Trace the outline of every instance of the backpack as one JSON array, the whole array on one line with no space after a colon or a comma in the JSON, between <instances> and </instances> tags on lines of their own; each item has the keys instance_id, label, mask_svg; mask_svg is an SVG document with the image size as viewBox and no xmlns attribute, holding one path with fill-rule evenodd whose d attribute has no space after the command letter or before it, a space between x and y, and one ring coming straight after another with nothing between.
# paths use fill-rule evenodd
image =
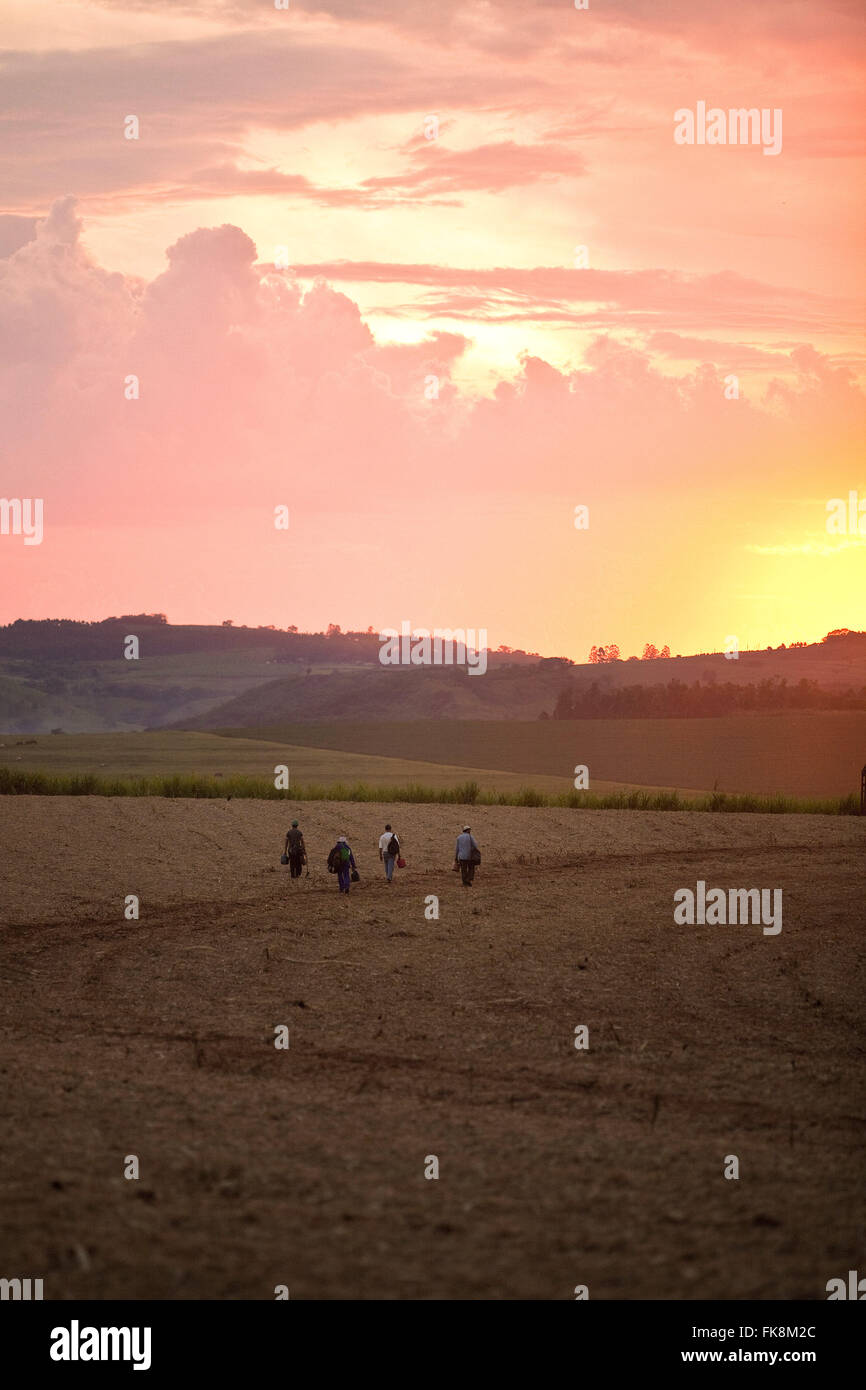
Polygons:
<instances>
[{"instance_id":1,"label":"backpack","mask_svg":"<svg viewBox=\"0 0 866 1390\"><path fill-rule=\"evenodd\" d=\"M396 836L393 833L387 847L386 852L389 856L398 856L400 847Z\"/></svg>"}]
</instances>

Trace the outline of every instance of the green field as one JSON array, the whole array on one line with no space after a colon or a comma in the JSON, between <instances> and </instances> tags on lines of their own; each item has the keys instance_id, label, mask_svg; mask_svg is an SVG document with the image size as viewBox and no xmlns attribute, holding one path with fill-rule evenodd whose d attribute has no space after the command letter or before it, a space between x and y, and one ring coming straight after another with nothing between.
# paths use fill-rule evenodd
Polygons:
<instances>
[{"instance_id":1,"label":"green field","mask_svg":"<svg viewBox=\"0 0 866 1390\"><path fill-rule=\"evenodd\" d=\"M276 728L205 733L164 730L91 734L0 735L0 767L51 776L86 775L112 779L184 777L224 780L247 777L262 785L273 781L275 766L288 766L291 787L452 788L472 780L481 794L517 796L529 787L544 797L568 796L574 789L574 768L581 763L589 768L589 791L601 796L628 791L676 792L688 802L713 793L818 800L847 797L859 793L859 772L866 758L866 714L819 714L740 717L714 720L471 722L293 724Z\"/></svg>"},{"instance_id":2,"label":"green field","mask_svg":"<svg viewBox=\"0 0 866 1390\"><path fill-rule=\"evenodd\" d=\"M287 765L291 784L342 785L362 784L374 788L418 784L433 788L448 788L475 779L482 791L516 794L529 783L542 794L559 795L573 788L573 777L528 776L506 770L492 770L462 765L305 746L278 739L228 738L213 734L157 730L153 732L0 736L0 765L17 772L33 771L55 776L90 774L105 778L128 778L186 776L234 778L243 777L273 781L275 766ZM618 783L593 783L592 790L607 793L624 790Z\"/></svg>"},{"instance_id":3,"label":"green field","mask_svg":"<svg viewBox=\"0 0 866 1390\"><path fill-rule=\"evenodd\" d=\"M397 758L410 758L459 767L517 773L542 788L544 778L571 785L575 764L588 765L591 789L607 786L645 787L806 797L843 797L859 790L861 769L866 761L866 713L817 711L704 719L544 721L422 721L407 723L301 723L221 731L242 738L284 739L290 744Z\"/></svg>"}]
</instances>

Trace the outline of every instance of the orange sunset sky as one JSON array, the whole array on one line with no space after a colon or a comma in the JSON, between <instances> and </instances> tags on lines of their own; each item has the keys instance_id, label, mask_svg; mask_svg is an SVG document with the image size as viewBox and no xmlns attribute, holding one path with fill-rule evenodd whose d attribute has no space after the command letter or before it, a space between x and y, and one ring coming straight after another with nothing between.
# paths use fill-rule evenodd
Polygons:
<instances>
[{"instance_id":1,"label":"orange sunset sky","mask_svg":"<svg viewBox=\"0 0 866 1390\"><path fill-rule=\"evenodd\" d=\"M165 611L171 621L295 625L470 627L501 643L584 660L591 644L617 641L625 656L651 641L680 653L821 638L832 627L866 628L866 466L863 461L863 5L842 0L753 0L739 5L673 0L499 0L291 0L287 11L266 0L4 0L0 9L0 409L3 497L44 499L43 543L0 534L0 620ZM698 105L782 112L782 148L675 143L675 112ZM828 534L827 503L855 492L855 525ZM576 505L589 507L589 529L574 529ZM273 525L277 506L290 509L288 530Z\"/></svg>"}]
</instances>

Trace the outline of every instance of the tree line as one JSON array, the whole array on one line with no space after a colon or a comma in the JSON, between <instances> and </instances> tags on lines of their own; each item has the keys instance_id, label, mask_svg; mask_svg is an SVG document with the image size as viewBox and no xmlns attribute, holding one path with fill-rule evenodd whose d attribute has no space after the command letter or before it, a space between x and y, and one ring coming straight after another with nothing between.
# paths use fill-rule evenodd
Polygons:
<instances>
[{"instance_id":1,"label":"tree line","mask_svg":"<svg viewBox=\"0 0 866 1390\"><path fill-rule=\"evenodd\" d=\"M265 652L276 664L379 664L380 636L371 625L365 630L342 630L339 624L329 623L325 632L303 632L294 623L281 630L274 625L237 625L229 618L215 625L170 624L163 613L141 613L107 617L96 622L68 619L19 619L0 627L0 658L83 661L115 658L127 633L146 638L146 653L152 656L177 655L194 652ZM502 645L487 653L490 666L522 665L535 667L543 660L538 653Z\"/></svg>"},{"instance_id":2,"label":"tree line","mask_svg":"<svg viewBox=\"0 0 866 1390\"><path fill-rule=\"evenodd\" d=\"M594 681L588 686L574 683L561 689L551 715L553 719L709 717L744 712L764 712L780 710L866 710L866 687L831 690L805 678L791 685L783 676L748 684L695 682L690 684L674 679L664 684L607 687Z\"/></svg>"}]
</instances>

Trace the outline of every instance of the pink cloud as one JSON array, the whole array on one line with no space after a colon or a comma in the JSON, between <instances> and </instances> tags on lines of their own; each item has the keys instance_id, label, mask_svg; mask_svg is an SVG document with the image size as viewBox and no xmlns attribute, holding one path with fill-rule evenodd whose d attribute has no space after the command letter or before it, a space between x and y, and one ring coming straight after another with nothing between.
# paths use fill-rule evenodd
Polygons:
<instances>
[{"instance_id":1,"label":"pink cloud","mask_svg":"<svg viewBox=\"0 0 866 1390\"><path fill-rule=\"evenodd\" d=\"M147 285L102 271L82 250L72 202L64 199L38 228L36 238L0 264L0 329L6 347L0 377L0 407L10 463L4 487L13 494L51 493L57 514L83 521L131 515L142 525L170 501L176 514L204 516L278 498L289 469L303 503L319 505L335 478L376 490L397 472L412 478L411 507L426 492L471 476L477 486L525 487L527 453L537 460L533 486L555 491L566 486L583 459L603 468L607 487L631 478L649 439L664 458L666 480L689 478L697 454L704 468L753 469L763 453L775 458L793 421L810 432L789 442L797 456L848 436L862 415L863 396L850 374L810 347L780 357L796 380L774 385L765 404L725 401L721 376L709 365L676 381L657 372L650 354L600 335L575 371L527 354L491 396L476 399L458 392L449 377L468 344L463 335L437 333L420 343L379 345L356 304L320 277L311 285L258 267L254 243L237 227L198 229L169 248L167 269ZM676 305L680 290L663 277L639 288L633 301ZM430 371L442 378L439 400L428 400L423 387ZM140 400L124 399L124 380L132 373L140 380ZM630 280L612 277L624 299Z\"/></svg>"},{"instance_id":2,"label":"pink cloud","mask_svg":"<svg viewBox=\"0 0 866 1390\"><path fill-rule=\"evenodd\" d=\"M616 4L593 3L589 11L577 12L562 0L534 0L530 8L521 0L439 0L435 6L424 0L292 0L292 10L307 16L330 16L346 27L370 25L444 45L460 42L501 52L521 52L574 38L584 43L593 31L630 30L645 36L655 35L710 49L716 54L746 51L766 42L786 47L855 56L864 46L863 12L858 0L828 0L819 7L808 0L754 0L738 9L734 21L727 5L696 5L690 0L617 0ZM168 10L219 17L230 23L243 24L262 18L261 0L137 0L137 8L158 12ZM128 8L128 0L97 0L107 8ZM288 14L277 14L277 22L286 22Z\"/></svg>"},{"instance_id":3,"label":"pink cloud","mask_svg":"<svg viewBox=\"0 0 866 1390\"><path fill-rule=\"evenodd\" d=\"M392 192L414 197L475 191L495 193L511 187L524 186L553 177L578 177L586 172L585 159L575 150L550 144L539 146L522 146L510 141L463 150L449 149L431 141L411 148L411 157L414 167L404 174L366 179L362 187L372 193Z\"/></svg>"},{"instance_id":4,"label":"pink cloud","mask_svg":"<svg viewBox=\"0 0 866 1390\"><path fill-rule=\"evenodd\" d=\"M92 196L114 190L171 189L198 170L216 181L215 193L232 169L233 191L243 191L243 172L233 167L253 126L288 131L316 122L389 112L412 112L435 103L457 104L473 91L473 64L458 59L445 71L427 72L419 54L296 38L292 33L254 30L189 42L180 41L69 51L5 54L0 99L0 124L14 140L6 143L0 169L7 202L21 206L74 186L78 194ZM486 74L482 90L472 100L509 101L513 76ZM269 186L257 188L255 175L246 183L255 191L285 193L279 170L259 173ZM127 113L139 117L141 135L138 141L124 139L123 122ZM542 90L539 77L524 77L524 92ZM288 186L300 195L307 191L304 181Z\"/></svg>"},{"instance_id":5,"label":"pink cloud","mask_svg":"<svg viewBox=\"0 0 866 1390\"><path fill-rule=\"evenodd\" d=\"M789 380L777 379L766 396L726 401L720 371L708 364L678 379L658 371L655 354L599 334L575 369L526 352L487 394L467 394L452 378L470 343L462 334L435 332L419 344L379 343L355 302L319 277L310 284L259 266L254 242L237 226L198 228L170 246L165 270L148 282L103 271L84 250L73 202L61 199L29 242L0 263L0 424L5 442L4 495L45 499L45 541L28 551L4 537L2 620L24 615L162 609L179 618L314 622L433 622L486 624L503 638L538 647L538 595L570 632L612 623L605 567L613 567L629 608L668 580L671 564L698 562L695 546L708 529L708 496L723 492L733 519L724 524L718 501L709 508L725 543L776 541L772 529L746 530L754 498L838 495L841 459L854 458L864 419L864 396L848 372L809 346L788 353ZM573 503L591 501L594 527L580 552L567 551ZM689 616L677 599L677 632L705 630L706 607ZM285 543L274 539L273 508L288 503L293 521ZM140 399L124 399L129 375L139 377ZM641 289L654 303L665 287L661 280ZM424 390L438 376L438 399Z\"/></svg>"},{"instance_id":6,"label":"pink cloud","mask_svg":"<svg viewBox=\"0 0 866 1390\"><path fill-rule=\"evenodd\" d=\"M788 362L785 351L770 351L744 343L719 341L705 338L690 337L667 331L659 331L648 336L646 346L650 352L678 360L695 360L700 362L725 363L736 363L740 368L763 369L784 369Z\"/></svg>"},{"instance_id":7,"label":"pink cloud","mask_svg":"<svg viewBox=\"0 0 866 1390\"><path fill-rule=\"evenodd\" d=\"M812 292L762 283L727 271L697 276L663 269L616 271L551 267L456 267L433 264L333 261L295 264L292 269L301 279L319 276L342 282L436 287L435 296L406 307L406 313L426 312L430 316L479 317L497 321L544 320L603 326L638 326L655 318L678 324L750 327L777 330L808 327L816 331L850 326L847 307ZM578 303L594 306L579 313L567 307Z\"/></svg>"}]
</instances>

